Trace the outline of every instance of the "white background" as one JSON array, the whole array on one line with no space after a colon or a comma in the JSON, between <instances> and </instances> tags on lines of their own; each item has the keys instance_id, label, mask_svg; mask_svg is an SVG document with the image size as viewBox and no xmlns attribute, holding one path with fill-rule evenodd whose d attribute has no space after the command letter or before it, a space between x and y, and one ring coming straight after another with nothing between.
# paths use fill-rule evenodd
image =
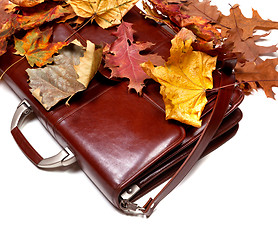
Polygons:
<instances>
[{"instance_id":1,"label":"white background","mask_svg":"<svg viewBox=\"0 0 278 240\"><path fill-rule=\"evenodd\" d=\"M241 122L239 131L235 137L222 147L199 162L183 183L161 202L152 216L148 219L123 215L118 211L105 199L77 166L61 171L43 171L36 168L25 157L15 143L9 131L11 120L19 100L4 82L0 82L0 133L0 239L6 240L23 239L34 240L59 239L177 239L199 240L204 239L222 240L265 239L271 240L278 239L278 137L278 102L266 98L263 92L257 92L246 98L241 106L244 116ZM239 3L245 15L251 18L251 7L258 10L262 17L278 21L277 9L278 5L277 0L255 0L251 1L241 0L234 1L215 0L213 1L225 15L229 14L229 4ZM59 150L52 140L45 139L46 134L40 127L38 121L33 121L25 127L25 133L43 156L49 156ZM278 31L273 31L264 44L269 45L278 43Z\"/></svg>"}]
</instances>

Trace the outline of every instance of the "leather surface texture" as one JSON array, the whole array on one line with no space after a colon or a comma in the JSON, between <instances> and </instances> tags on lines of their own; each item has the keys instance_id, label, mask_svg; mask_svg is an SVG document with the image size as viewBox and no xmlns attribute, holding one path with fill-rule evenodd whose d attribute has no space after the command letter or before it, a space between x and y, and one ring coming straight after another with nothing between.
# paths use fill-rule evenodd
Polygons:
<instances>
[{"instance_id":1,"label":"leather surface texture","mask_svg":"<svg viewBox=\"0 0 278 240\"><path fill-rule=\"evenodd\" d=\"M150 80L141 97L134 93L127 91L127 81L120 82L109 80L104 76L109 76L109 71L101 67L101 73L97 74L86 91L78 94L72 99L69 106L65 106L63 101L48 112L41 106L31 94L27 82L28 76L25 71L29 66L25 60L16 64L16 69L7 71L4 78L8 84L21 99L26 99L41 122L49 132L59 143L63 147L69 147L75 155L81 168L113 205L119 208L119 197L123 190L136 182L143 190L133 198L138 198L172 176L193 148L194 144L199 138L207 123L216 99L216 93L211 93L207 96L209 101L202 115L203 126L199 129L184 125L172 120L166 122L165 117L163 100L159 93L159 85ZM133 9L125 17L125 21L134 23L133 27L136 31L135 39L139 41L149 41L155 43L150 52L157 53L167 59L169 54L171 35L164 29L152 21L144 19L137 10ZM242 114L238 107L243 98L241 91L235 89L224 119L215 136L202 155L203 156L216 149L228 140L236 133ZM116 28L104 30L92 24L85 27L71 38L78 38L84 45L87 39L97 44L113 43L115 37L111 34ZM68 25L60 24L55 27L53 41L63 41L75 31ZM0 69L3 71L21 57L12 54L12 50L0 57ZM215 71L214 76L215 86L219 85L221 73Z\"/></svg>"}]
</instances>

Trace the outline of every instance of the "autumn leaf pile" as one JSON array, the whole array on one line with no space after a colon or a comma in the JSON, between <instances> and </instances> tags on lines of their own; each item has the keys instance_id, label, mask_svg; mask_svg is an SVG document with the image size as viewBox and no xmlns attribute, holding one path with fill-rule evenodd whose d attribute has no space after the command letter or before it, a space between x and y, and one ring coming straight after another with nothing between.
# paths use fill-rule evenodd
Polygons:
<instances>
[{"instance_id":1,"label":"autumn leaf pile","mask_svg":"<svg viewBox=\"0 0 278 240\"><path fill-rule=\"evenodd\" d=\"M10 3L6 0L0 0L1 23L0 34L0 55L3 55L7 50L8 45L14 45L15 50L14 54L20 55L27 60L31 67L40 67L26 70L29 76L29 80L30 90L36 99L48 110L60 101L64 99L68 99L67 103L72 96L78 92L86 89L99 68L102 58L102 47L98 46L88 41L86 47L76 42L70 42L66 38L64 42L52 43L50 41L53 31L51 26L55 22L61 23L66 22L72 25L81 25L86 21L95 22L104 29L121 23L122 17L138 2L134 0L94 1L95 2L74 0L62 1L26 0L27 1L15 0Z\"/></svg>"},{"instance_id":2,"label":"autumn leaf pile","mask_svg":"<svg viewBox=\"0 0 278 240\"><path fill-rule=\"evenodd\" d=\"M241 87L248 93L257 88L262 88L268 97L275 98L271 87L278 87L278 74L275 69L278 62L277 58L262 61L261 56L273 53L277 51L276 45L267 47L259 46L255 43L263 39L268 33L261 35L256 35L254 30L263 30L268 31L274 29L278 29L278 22L274 22L270 20L263 20L257 11L253 9L253 14L252 18L246 18L242 13L239 5L234 5L230 10L230 15L224 16L216 6L211 5L210 0L205 0L201 2L197 0L180 1L176 0L167 1L161 0L151 0L149 1L144 1L144 6L147 12L146 16L155 20L166 24L171 27L174 31L178 32L183 27L185 27L193 32L197 38L193 45L195 49L207 52L213 48L220 54L224 51L226 54L233 53L237 56L238 62L235 70L237 82L242 83Z\"/></svg>"},{"instance_id":3,"label":"autumn leaf pile","mask_svg":"<svg viewBox=\"0 0 278 240\"><path fill-rule=\"evenodd\" d=\"M32 68L26 70L30 78L30 87L33 94L41 103L48 110L61 100L66 98L70 98L76 93L86 89L90 81L94 77L103 58L105 67L111 70L111 78L115 77L129 80L129 90L133 89L141 96L147 78L152 78L161 84L161 91L165 104L166 119L172 118L197 127L201 126L200 115L206 103L206 90L213 88L212 72L216 69L216 60L225 55L237 60L236 66L234 70L238 85L247 93L262 87L268 97L275 98L272 88L278 86L278 73L275 69L278 63L278 58L263 60L261 56L272 54L278 50L277 46L262 47L256 44L270 33L256 35L256 30L262 30L267 31L278 28L278 22L262 19L257 11L253 10L253 18L246 18L242 13L239 5L231 6L229 16L224 16L217 7L211 4L210 0L167 0L143 0L144 16L165 25L175 33L171 42L170 57L166 61L156 54L141 54L144 50L149 48L153 43L147 42L135 42L132 24L123 20L124 16L139 0L98 0L94 1L86 0L68 0L64 1L38 0L0 0L0 56L6 53L8 46L13 46L16 54L26 58ZM113 43L102 48L89 42L84 46L76 42L70 43L67 38L62 42L50 43L53 22L67 22L77 30L88 24L97 24L104 29L119 25L112 34L117 38ZM71 77L67 79L54 80L57 72L66 70ZM48 80L45 75L53 77ZM63 87L57 90L57 85ZM71 60L65 63L66 58Z\"/></svg>"}]
</instances>

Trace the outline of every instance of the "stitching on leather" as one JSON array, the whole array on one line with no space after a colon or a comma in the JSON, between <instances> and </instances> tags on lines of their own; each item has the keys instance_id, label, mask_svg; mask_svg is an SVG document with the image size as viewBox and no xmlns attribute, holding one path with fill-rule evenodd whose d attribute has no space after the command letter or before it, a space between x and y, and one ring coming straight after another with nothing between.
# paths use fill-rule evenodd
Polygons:
<instances>
[{"instance_id":1,"label":"stitching on leather","mask_svg":"<svg viewBox=\"0 0 278 240\"><path fill-rule=\"evenodd\" d=\"M161 157L169 152L174 148L180 144L186 135L185 130L183 127L179 127L181 131L180 130L180 135L173 143L157 156L150 161L141 171L137 172L132 176L129 179L122 183L118 184L116 194L122 190L123 186L125 186L134 176L134 175L138 175L139 176L141 172L143 172L157 161L157 159L161 158ZM143 98L146 100L159 110L164 113L165 113L164 109L158 104L149 96L147 94L143 94ZM134 180L136 179L135 177Z\"/></svg>"},{"instance_id":2,"label":"stitching on leather","mask_svg":"<svg viewBox=\"0 0 278 240\"><path fill-rule=\"evenodd\" d=\"M75 34L71 37L74 37L79 40L84 44L86 43L86 39L81 36L78 32L75 32L73 28L67 23L65 23L64 26L71 32L70 35L74 33ZM54 125L54 129L60 122L62 122L65 117L69 117L67 115L64 117L60 117L62 118L58 119ZM49 115L55 115L53 114L59 110L59 108L63 108L63 106L60 106L55 109L56 111L49 112ZM93 89L94 88L100 84L96 84L98 85L92 86L94 87L90 89Z\"/></svg>"},{"instance_id":3,"label":"stitching on leather","mask_svg":"<svg viewBox=\"0 0 278 240\"><path fill-rule=\"evenodd\" d=\"M159 104L154 101L151 97L144 93L142 97L150 103L161 111L165 113L165 111Z\"/></svg>"},{"instance_id":4,"label":"stitching on leather","mask_svg":"<svg viewBox=\"0 0 278 240\"><path fill-rule=\"evenodd\" d=\"M55 110L48 112L47 113L48 116L52 116L58 111L59 111L60 108L64 108L63 107L62 105L55 107ZM74 38L74 36L81 41L81 42L86 43L86 41L80 34L76 32L73 36ZM73 28L67 23L65 23L64 25L70 32L69 36L70 35L75 32ZM51 125L46 120L46 125L48 129L52 129ZM55 127L57 123L60 119L55 123L54 127ZM20 64L22 64L21 62Z\"/></svg>"},{"instance_id":5,"label":"stitching on leather","mask_svg":"<svg viewBox=\"0 0 278 240\"><path fill-rule=\"evenodd\" d=\"M54 126L55 129L61 122L62 122L66 119L71 116L77 112L82 108L102 95L107 92L112 88L114 87L112 86L111 86L95 96L88 101L81 105L77 108L64 116L59 119ZM96 86L98 85L94 86L94 89Z\"/></svg>"}]
</instances>

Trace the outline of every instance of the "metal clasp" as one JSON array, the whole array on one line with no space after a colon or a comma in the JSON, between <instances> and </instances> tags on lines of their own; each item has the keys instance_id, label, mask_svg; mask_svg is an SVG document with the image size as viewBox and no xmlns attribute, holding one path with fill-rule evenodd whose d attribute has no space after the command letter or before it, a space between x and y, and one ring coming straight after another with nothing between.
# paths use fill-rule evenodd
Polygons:
<instances>
[{"instance_id":1,"label":"metal clasp","mask_svg":"<svg viewBox=\"0 0 278 240\"><path fill-rule=\"evenodd\" d=\"M132 212L134 214L143 214L143 211L146 209L142 207L141 208L138 204L128 201L130 200L126 200L122 199L120 203L121 208L123 211ZM141 212L138 212L139 211Z\"/></svg>"},{"instance_id":2,"label":"metal clasp","mask_svg":"<svg viewBox=\"0 0 278 240\"><path fill-rule=\"evenodd\" d=\"M126 190L126 191L121 194L120 204L120 208L124 211L129 213L138 215L139 214L143 214L144 208L141 207L137 204L130 201L130 200L136 193L140 191L140 188L137 186L139 185L133 185Z\"/></svg>"}]
</instances>

